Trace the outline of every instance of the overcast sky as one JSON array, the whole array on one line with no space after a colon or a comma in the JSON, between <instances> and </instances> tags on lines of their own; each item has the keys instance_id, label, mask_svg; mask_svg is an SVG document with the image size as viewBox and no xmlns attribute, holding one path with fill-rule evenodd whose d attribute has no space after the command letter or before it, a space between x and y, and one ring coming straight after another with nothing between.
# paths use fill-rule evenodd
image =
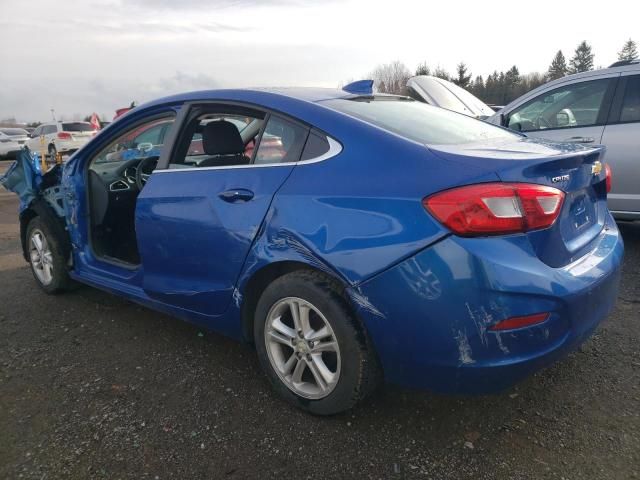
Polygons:
<instances>
[{"instance_id":1,"label":"overcast sky","mask_svg":"<svg viewBox=\"0 0 640 480\"><path fill-rule=\"evenodd\" d=\"M14 117L21 121L50 120L50 108L63 117L83 116L94 111L111 117L115 109L129 104L132 99L142 102L174 92L223 87L272 86L336 86L345 81L364 78L377 64L400 60L413 70L422 61L454 71L458 61L466 62L474 76L517 65L521 72L545 71L558 48L569 58L580 41L587 40L594 48L596 66L606 66L615 61L617 52L628 37L640 42L640 2L627 0L600 2L597 7L583 2L550 0L497 2L492 0L428 2L421 0L366 1L247 0L0 0L0 119Z\"/></svg>"}]
</instances>

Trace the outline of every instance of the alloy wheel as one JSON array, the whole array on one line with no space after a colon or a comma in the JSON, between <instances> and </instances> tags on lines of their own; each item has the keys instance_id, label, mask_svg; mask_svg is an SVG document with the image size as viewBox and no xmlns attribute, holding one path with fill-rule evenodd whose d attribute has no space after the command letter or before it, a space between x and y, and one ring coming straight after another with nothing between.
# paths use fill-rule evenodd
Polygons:
<instances>
[{"instance_id":1,"label":"alloy wheel","mask_svg":"<svg viewBox=\"0 0 640 480\"><path fill-rule=\"evenodd\" d=\"M41 230L36 229L31 233L30 244L30 261L35 274L39 281L45 286L50 284L53 279L53 256L48 242Z\"/></svg>"},{"instance_id":2,"label":"alloy wheel","mask_svg":"<svg viewBox=\"0 0 640 480\"><path fill-rule=\"evenodd\" d=\"M341 365L340 351L337 339L329 322L319 309L306 300L295 297L286 297L273 304L268 314L264 334L267 353L272 367L285 385L299 396L310 399L320 399L329 395L338 383Z\"/></svg>"}]
</instances>

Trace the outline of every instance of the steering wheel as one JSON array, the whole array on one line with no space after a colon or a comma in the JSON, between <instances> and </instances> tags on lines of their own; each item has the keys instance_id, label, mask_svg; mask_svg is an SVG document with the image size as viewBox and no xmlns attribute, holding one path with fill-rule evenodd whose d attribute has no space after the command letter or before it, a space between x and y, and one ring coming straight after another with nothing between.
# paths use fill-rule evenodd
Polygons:
<instances>
[{"instance_id":1,"label":"steering wheel","mask_svg":"<svg viewBox=\"0 0 640 480\"><path fill-rule=\"evenodd\" d=\"M138 190L141 191L146 183L151 174L152 173L145 173L145 168L150 168L151 172L157 167L158 158L154 157L148 157L142 159L139 163L136 171L136 175L135 179Z\"/></svg>"},{"instance_id":2,"label":"steering wheel","mask_svg":"<svg viewBox=\"0 0 640 480\"><path fill-rule=\"evenodd\" d=\"M549 121L541 115L536 118L535 123L538 128L538 129L542 129L553 128L553 127Z\"/></svg>"}]
</instances>

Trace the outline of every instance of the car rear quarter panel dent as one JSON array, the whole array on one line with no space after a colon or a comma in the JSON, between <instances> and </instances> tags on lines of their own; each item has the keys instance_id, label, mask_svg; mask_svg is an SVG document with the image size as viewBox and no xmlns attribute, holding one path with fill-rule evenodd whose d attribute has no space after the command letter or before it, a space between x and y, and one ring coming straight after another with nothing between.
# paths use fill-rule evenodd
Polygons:
<instances>
[{"instance_id":1,"label":"car rear quarter panel dent","mask_svg":"<svg viewBox=\"0 0 640 480\"><path fill-rule=\"evenodd\" d=\"M425 147L391 135L382 135L377 131L373 134L365 132L351 139L340 138L345 148L335 157L319 163L298 165L276 195L272 205L272 213L267 219L264 249L277 251L290 250L298 257L312 263L319 263L318 268L330 270L349 285L356 285L445 237L449 232L425 211L421 201L425 196L458 183L495 180L495 174L479 173L477 169L469 168L462 171L447 161L433 156Z\"/></svg>"},{"instance_id":2,"label":"car rear quarter panel dent","mask_svg":"<svg viewBox=\"0 0 640 480\"><path fill-rule=\"evenodd\" d=\"M614 305L623 247L611 218L610 225L600 236L597 249L589 256L601 263L591 263L574 276L571 268L552 268L539 261L525 236L518 235L488 239L466 239L450 236L360 285L360 290L383 316L372 314L363 309L359 312L379 354L387 377L391 382L450 392L464 387L468 393L494 391L510 384L584 341ZM507 318L550 311L549 319L538 325L520 330L493 332L489 326ZM468 383L462 381L472 370L484 372Z\"/></svg>"}]
</instances>

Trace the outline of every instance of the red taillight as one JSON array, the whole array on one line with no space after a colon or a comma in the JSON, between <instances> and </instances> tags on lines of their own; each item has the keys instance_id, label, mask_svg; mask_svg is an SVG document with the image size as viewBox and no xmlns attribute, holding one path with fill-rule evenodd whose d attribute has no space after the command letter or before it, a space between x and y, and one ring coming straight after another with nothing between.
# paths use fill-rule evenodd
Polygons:
<instances>
[{"instance_id":1,"label":"red taillight","mask_svg":"<svg viewBox=\"0 0 640 480\"><path fill-rule=\"evenodd\" d=\"M564 198L564 193L558 189L542 185L518 183L485 183L456 188L435 194L423 200L423 206L441 222L455 233L462 236L473 236L496 235L522 232L549 227L554 223L560 211Z\"/></svg>"},{"instance_id":2,"label":"red taillight","mask_svg":"<svg viewBox=\"0 0 640 480\"><path fill-rule=\"evenodd\" d=\"M488 328L489 330L494 331L510 330L515 329L532 326L543 322L547 320L549 316L548 312L524 316L512 317L501 321Z\"/></svg>"},{"instance_id":3,"label":"red taillight","mask_svg":"<svg viewBox=\"0 0 640 480\"><path fill-rule=\"evenodd\" d=\"M609 164L605 164L606 184L606 191L608 194L611 190L612 184L612 173Z\"/></svg>"},{"instance_id":4,"label":"red taillight","mask_svg":"<svg viewBox=\"0 0 640 480\"><path fill-rule=\"evenodd\" d=\"M63 140L71 140L72 137L70 133L66 132L61 132L57 133L57 138Z\"/></svg>"}]
</instances>

